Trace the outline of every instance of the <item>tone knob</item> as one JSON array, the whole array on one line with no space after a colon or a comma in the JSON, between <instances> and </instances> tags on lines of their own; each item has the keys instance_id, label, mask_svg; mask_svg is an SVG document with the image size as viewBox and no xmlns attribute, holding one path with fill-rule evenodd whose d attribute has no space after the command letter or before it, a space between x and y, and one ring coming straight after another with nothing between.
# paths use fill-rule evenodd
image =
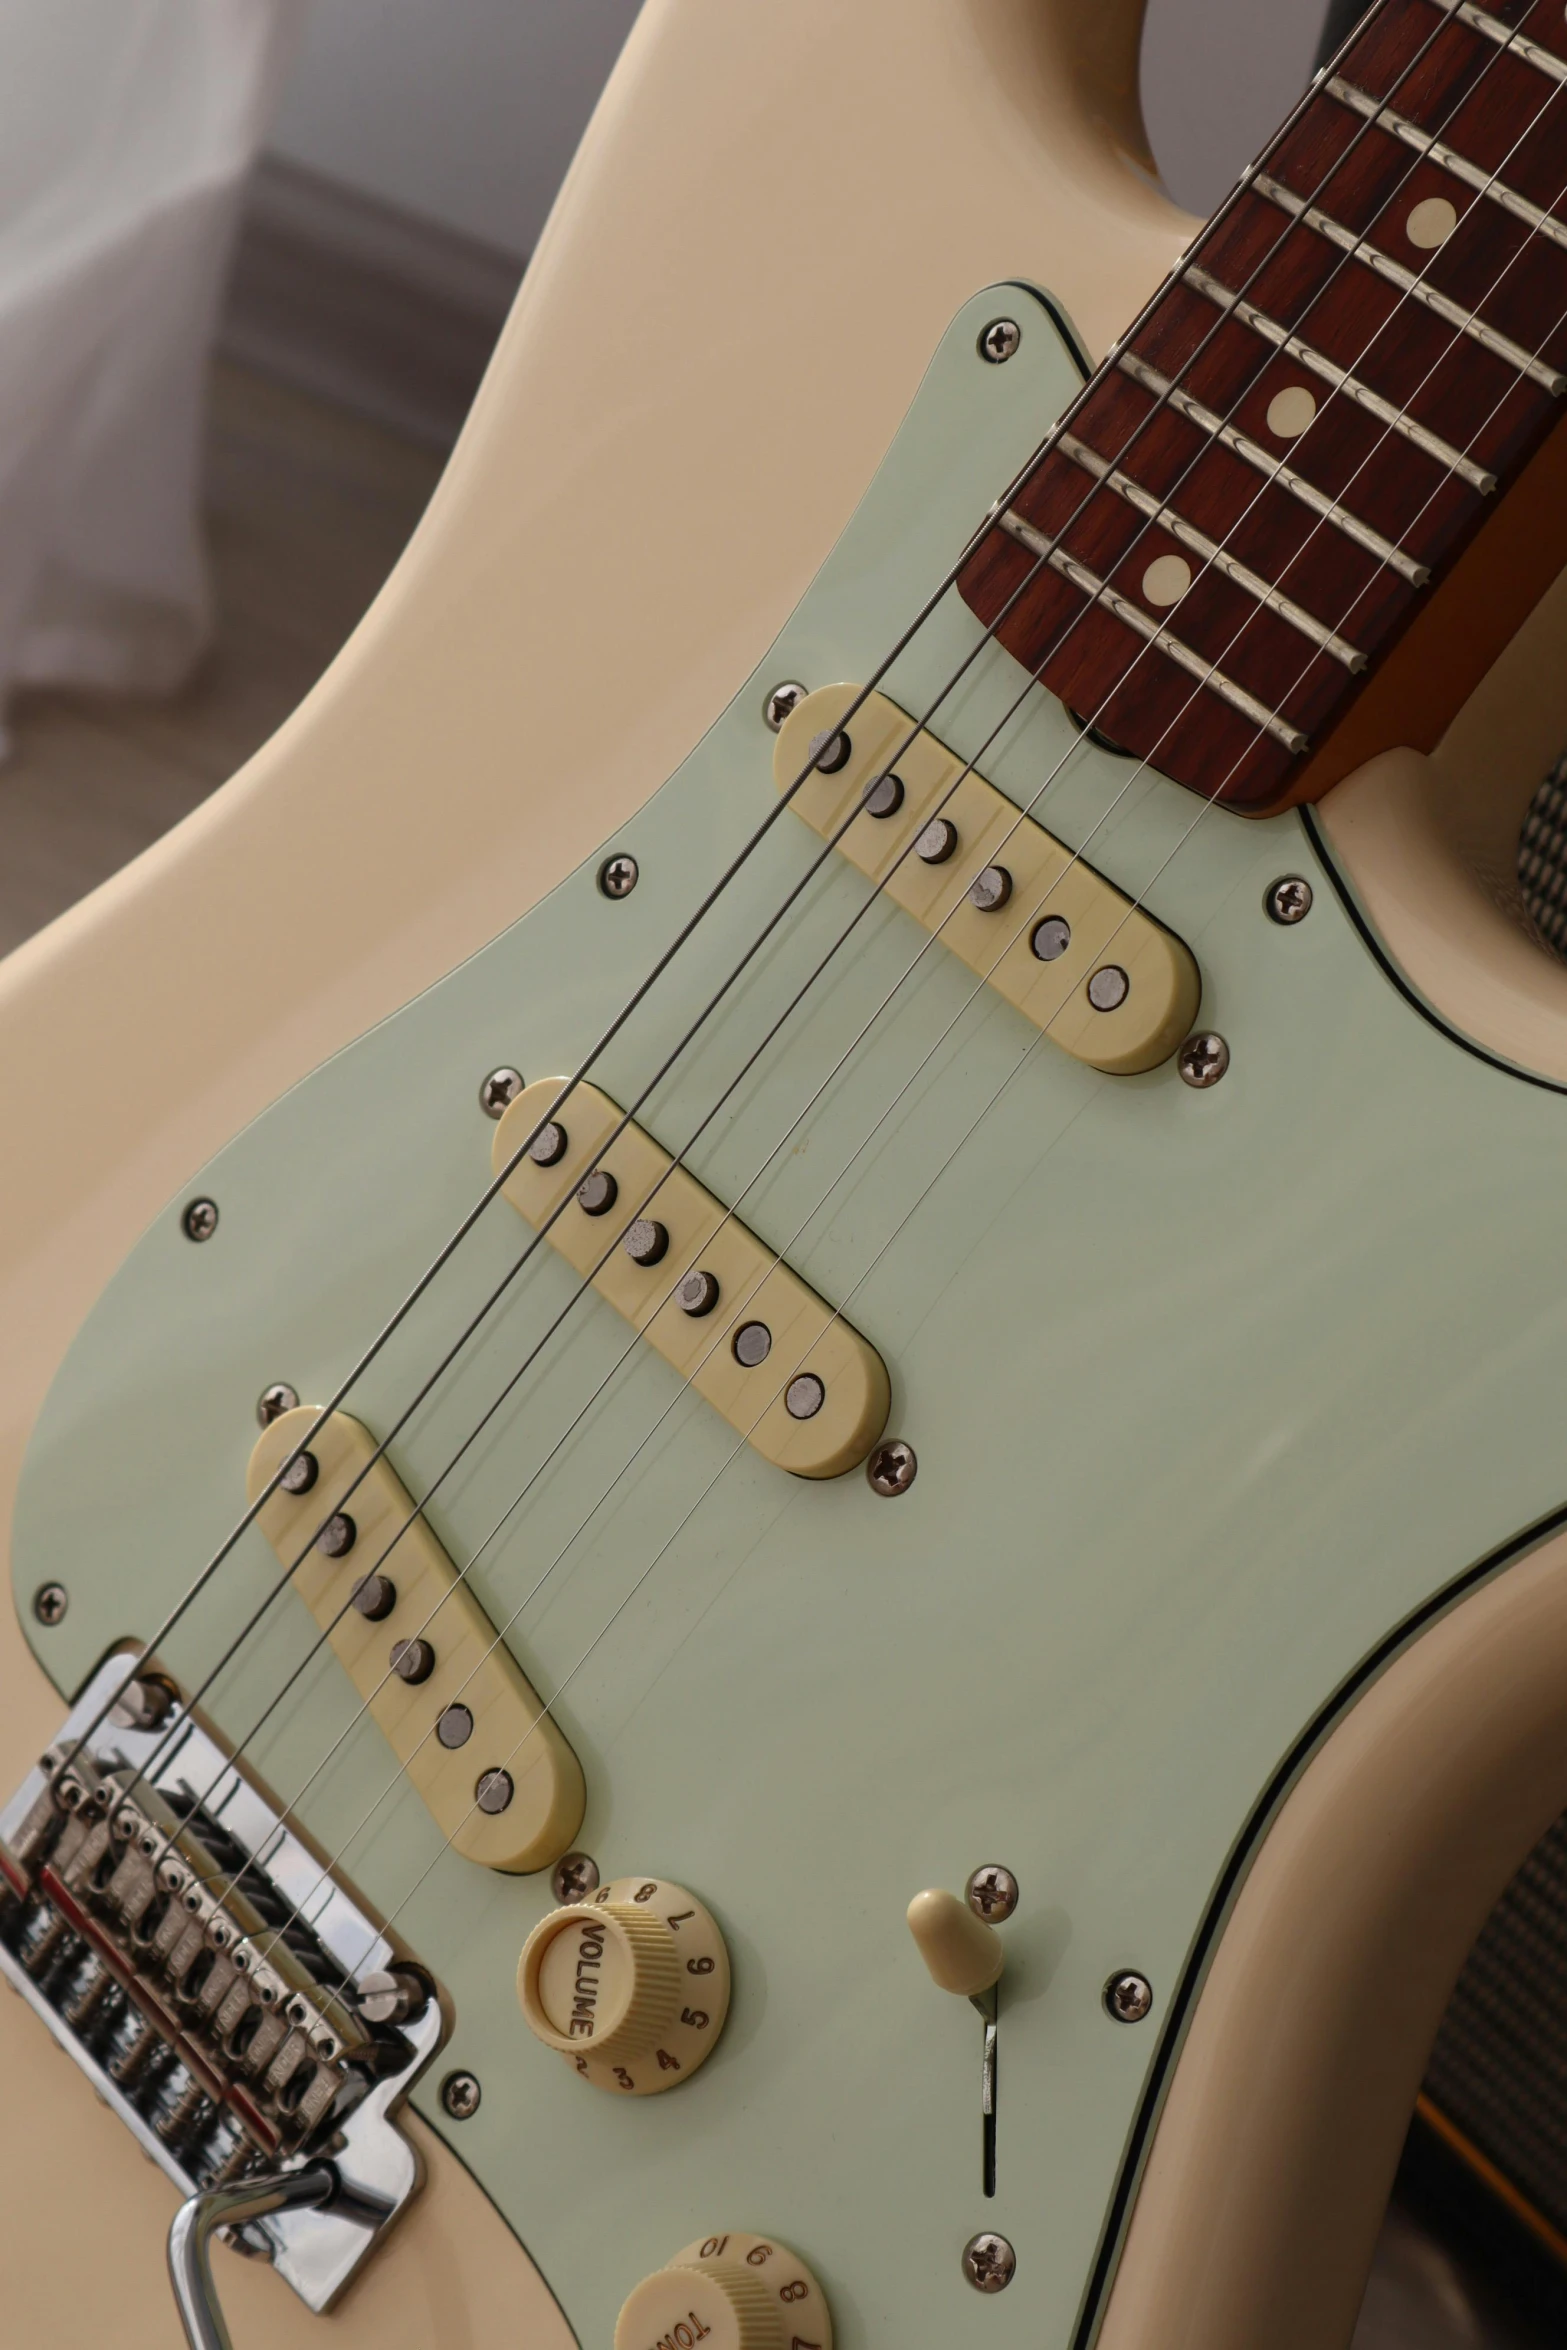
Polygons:
<instances>
[{"instance_id":1,"label":"tone knob","mask_svg":"<svg viewBox=\"0 0 1567 2350\"><path fill-rule=\"evenodd\" d=\"M821 2288L800 2258L775 2239L729 2232L687 2247L663 2269L637 2286L620 2309L613 2350L692 2350L700 2343L708 2350L832 2350L831 2318Z\"/></svg>"},{"instance_id":2,"label":"tone knob","mask_svg":"<svg viewBox=\"0 0 1567 2350\"><path fill-rule=\"evenodd\" d=\"M559 2051L590 2084L623 2094L648 2095L679 2085L699 2067L718 2040L731 1996L729 1961L721 1932L707 1909L683 1888L665 1881L626 1876L546 1916L530 1934L519 1961L517 1988L525 2020L540 2041Z\"/></svg>"}]
</instances>

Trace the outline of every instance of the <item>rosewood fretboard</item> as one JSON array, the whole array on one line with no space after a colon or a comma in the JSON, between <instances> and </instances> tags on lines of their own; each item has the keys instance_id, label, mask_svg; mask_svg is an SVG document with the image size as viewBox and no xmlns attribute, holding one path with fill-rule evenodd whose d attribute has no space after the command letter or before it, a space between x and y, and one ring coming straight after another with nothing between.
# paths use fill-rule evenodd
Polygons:
<instances>
[{"instance_id":1,"label":"rosewood fretboard","mask_svg":"<svg viewBox=\"0 0 1567 2350\"><path fill-rule=\"evenodd\" d=\"M959 592L1019 659L1086 722L1203 796L1255 814L1318 796L1354 765L1395 742L1429 749L1567 557L1567 214L1567 13L1561 0L1383 0L1075 403L1040 463L963 568Z\"/></svg>"}]
</instances>

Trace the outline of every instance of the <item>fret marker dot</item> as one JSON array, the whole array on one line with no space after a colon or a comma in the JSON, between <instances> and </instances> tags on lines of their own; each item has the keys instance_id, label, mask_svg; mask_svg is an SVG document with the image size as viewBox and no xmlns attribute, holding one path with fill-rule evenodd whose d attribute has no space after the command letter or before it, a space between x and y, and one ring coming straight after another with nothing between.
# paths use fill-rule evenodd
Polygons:
<instances>
[{"instance_id":1,"label":"fret marker dot","mask_svg":"<svg viewBox=\"0 0 1567 2350\"><path fill-rule=\"evenodd\" d=\"M1142 577L1141 588L1145 600L1154 606L1167 607L1176 604L1190 587L1192 575L1191 568L1184 559L1173 555L1161 555L1149 564Z\"/></svg>"},{"instance_id":2,"label":"fret marker dot","mask_svg":"<svg viewBox=\"0 0 1567 2350\"><path fill-rule=\"evenodd\" d=\"M1315 396L1303 385L1292 385L1274 395L1267 408L1266 419L1268 430L1279 439L1293 439L1304 433L1318 412Z\"/></svg>"},{"instance_id":3,"label":"fret marker dot","mask_svg":"<svg viewBox=\"0 0 1567 2350\"><path fill-rule=\"evenodd\" d=\"M1445 198L1433 197L1416 204L1411 211L1405 224L1407 238L1418 248L1431 251L1444 243L1457 224L1456 208Z\"/></svg>"}]
</instances>

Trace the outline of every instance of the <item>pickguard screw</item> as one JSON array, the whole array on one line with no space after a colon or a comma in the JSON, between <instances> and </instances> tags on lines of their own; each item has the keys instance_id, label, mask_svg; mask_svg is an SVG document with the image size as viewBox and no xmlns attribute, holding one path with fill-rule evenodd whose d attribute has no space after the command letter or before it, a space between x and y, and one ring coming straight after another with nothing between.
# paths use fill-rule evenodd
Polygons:
<instances>
[{"instance_id":1,"label":"pickguard screw","mask_svg":"<svg viewBox=\"0 0 1567 2350\"><path fill-rule=\"evenodd\" d=\"M1300 876L1284 876L1270 884L1265 894L1264 907L1270 919L1281 926L1291 926L1303 920L1310 910L1314 901L1314 892L1309 882Z\"/></svg>"},{"instance_id":2,"label":"pickguard screw","mask_svg":"<svg viewBox=\"0 0 1567 2350\"><path fill-rule=\"evenodd\" d=\"M288 1411L297 1408L300 1399L297 1391L289 1382L277 1381L264 1388L257 1400L256 1415L259 1426L266 1428Z\"/></svg>"},{"instance_id":3,"label":"pickguard screw","mask_svg":"<svg viewBox=\"0 0 1567 2350\"><path fill-rule=\"evenodd\" d=\"M976 344L981 357L991 364L1002 364L1014 356L1021 343L1021 331L1016 321L1005 316L991 321L982 331Z\"/></svg>"},{"instance_id":4,"label":"pickguard screw","mask_svg":"<svg viewBox=\"0 0 1567 2350\"><path fill-rule=\"evenodd\" d=\"M808 688L796 681L785 681L774 686L764 699L763 712L765 721L770 730L778 732L797 706L806 698Z\"/></svg>"},{"instance_id":5,"label":"pickguard screw","mask_svg":"<svg viewBox=\"0 0 1567 2350\"><path fill-rule=\"evenodd\" d=\"M469 2071L454 2071L446 2076L441 2084L440 2095L444 2110L452 2119L465 2120L473 2117L479 2109L482 2093L478 2078Z\"/></svg>"},{"instance_id":6,"label":"pickguard screw","mask_svg":"<svg viewBox=\"0 0 1567 2350\"><path fill-rule=\"evenodd\" d=\"M598 876L598 888L604 897L617 901L628 897L638 884L639 866L635 858L623 852L612 855L601 865Z\"/></svg>"},{"instance_id":7,"label":"pickguard screw","mask_svg":"<svg viewBox=\"0 0 1567 2350\"><path fill-rule=\"evenodd\" d=\"M1150 2012L1153 2002L1153 1989L1145 1977L1134 1971L1124 1971L1111 1977L1104 1987L1103 2002L1109 2015L1118 2022L1133 2023L1143 2020Z\"/></svg>"},{"instance_id":8,"label":"pickguard screw","mask_svg":"<svg viewBox=\"0 0 1567 2350\"><path fill-rule=\"evenodd\" d=\"M981 2293L993 2294L1004 2290L1012 2281L1016 2268L1016 2254L1010 2242L1000 2235L986 2232L974 2236L964 2247L962 2257L963 2272L967 2281Z\"/></svg>"},{"instance_id":9,"label":"pickguard screw","mask_svg":"<svg viewBox=\"0 0 1567 2350\"><path fill-rule=\"evenodd\" d=\"M42 1625L53 1628L62 1621L68 1610L69 1598L65 1585L58 1582L46 1582L35 1591L32 1604L35 1619Z\"/></svg>"},{"instance_id":10,"label":"pickguard screw","mask_svg":"<svg viewBox=\"0 0 1567 2350\"><path fill-rule=\"evenodd\" d=\"M882 1497L895 1497L909 1491L917 1473L917 1459L913 1448L902 1440L892 1440L876 1446L867 1461L866 1474L873 1491Z\"/></svg>"},{"instance_id":11,"label":"pickguard screw","mask_svg":"<svg viewBox=\"0 0 1567 2350\"><path fill-rule=\"evenodd\" d=\"M479 1105L484 1114L493 1120L500 1120L508 1106L524 1089L524 1080L520 1072L509 1066L501 1066L489 1072L482 1081L478 1090Z\"/></svg>"},{"instance_id":12,"label":"pickguard screw","mask_svg":"<svg viewBox=\"0 0 1567 2350\"><path fill-rule=\"evenodd\" d=\"M555 1866L551 1879L552 1891L557 1901L564 1904L580 1901L597 1889L601 1881L599 1867L591 1856L582 1851L566 1854Z\"/></svg>"},{"instance_id":13,"label":"pickguard screw","mask_svg":"<svg viewBox=\"0 0 1567 2350\"><path fill-rule=\"evenodd\" d=\"M201 1197L188 1203L181 1217L182 1230L187 1238L196 1243L208 1241L217 1230L219 1213L216 1203L209 1198Z\"/></svg>"},{"instance_id":14,"label":"pickguard screw","mask_svg":"<svg viewBox=\"0 0 1567 2350\"><path fill-rule=\"evenodd\" d=\"M1230 1050L1224 1038L1213 1032L1201 1032L1190 1037L1181 1045L1177 1058L1178 1074L1187 1085L1200 1090L1213 1086L1225 1075L1230 1063Z\"/></svg>"},{"instance_id":15,"label":"pickguard screw","mask_svg":"<svg viewBox=\"0 0 1567 2350\"><path fill-rule=\"evenodd\" d=\"M1018 1907L1019 1891L1017 1879L1010 1870L999 1864L985 1864L971 1872L965 1890L970 1908L985 1922L994 1924L1009 1919Z\"/></svg>"}]
</instances>

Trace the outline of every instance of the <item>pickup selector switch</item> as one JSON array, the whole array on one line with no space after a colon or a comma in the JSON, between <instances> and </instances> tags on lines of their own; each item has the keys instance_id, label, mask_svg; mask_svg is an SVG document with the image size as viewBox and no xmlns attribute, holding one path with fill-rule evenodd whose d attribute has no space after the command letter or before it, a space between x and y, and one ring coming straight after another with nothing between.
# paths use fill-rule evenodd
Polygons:
<instances>
[{"instance_id":1,"label":"pickup selector switch","mask_svg":"<svg viewBox=\"0 0 1567 2350\"><path fill-rule=\"evenodd\" d=\"M637 2285L621 2309L614 2336L614 2350L661 2350L661 2345L705 2345L705 2350L791 2350L796 2343L813 2350L832 2350L832 2322L821 2288L799 2257L775 2239L742 2233L713 2235L678 2252L665 2268Z\"/></svg>"},{"instance_id":2,"label":"pickup selector switch","mask_svg":"<svg viewBox=\"0 0 1567 2350\"><path fill-rule=\"evenodd\" d=\"M521 1954L516 1985L525 2020L537 2038L561 2054L588 2083L620 2094L649 2095L680 2085L706 2059L722 2030L730 1997L730 1965L721 1932L707 1909L680 1886L661 1880L626 1876L603 1887L589 1898L552 1911L531 1933Z\"/></svg>"}]
</instances>

